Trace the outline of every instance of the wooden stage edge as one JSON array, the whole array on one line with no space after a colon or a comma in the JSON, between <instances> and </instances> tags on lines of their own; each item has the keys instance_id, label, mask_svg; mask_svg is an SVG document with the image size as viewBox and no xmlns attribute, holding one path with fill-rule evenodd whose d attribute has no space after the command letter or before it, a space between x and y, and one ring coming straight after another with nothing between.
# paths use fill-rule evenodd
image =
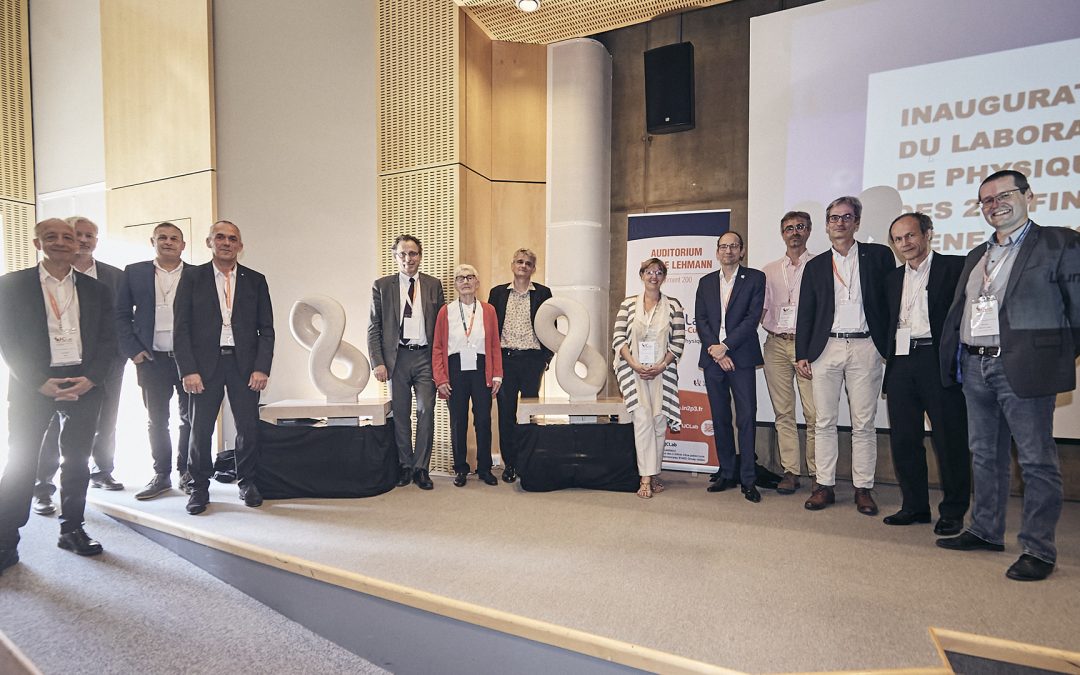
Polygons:
<instances>
[{"instance_id":1,"label":"wooden stage edge","mask_svg":"<svg viewBox=\"0 0 1080 675\"><path fill-rule=\"evenodd\" d=\"M87 498L89 503L106 515L152 529L265 565L295 574L485 628L646 671L685 674L741 675L739 671L724 668L692 659L461 601L347 571L251 545L226 537L186 526L124 506Z\"/></svg>"}]
</instances>

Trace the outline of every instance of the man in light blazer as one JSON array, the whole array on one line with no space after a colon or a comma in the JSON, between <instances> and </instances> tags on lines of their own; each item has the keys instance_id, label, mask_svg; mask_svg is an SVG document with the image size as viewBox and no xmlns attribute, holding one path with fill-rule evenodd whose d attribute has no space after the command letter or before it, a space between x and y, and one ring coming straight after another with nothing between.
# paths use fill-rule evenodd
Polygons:
<instances>
[{"instance_id":1,"label":"man in light blazer","mask_svg":"<svg viewBox=\"0 0 1080 675\"><path fill-rule=\"evenodd\" d=\"M838 456L837 427L842 387L846 388L852 425L852 478L855 489L854 500L859 513L876 516L878 509L871 493L876 471L877 441L874 421L881 389L884 357L887 353L888 312L884 290L885 276L897 266L892 251L882 244L857 242L854 237L861 223L862 203L857 197L845 196L834 200L826 210L826 230L832 244L830 250L808 261L802 280L796 326L796 369L802 377L811 378L816 409L815 446L818 485L804 505L808 510L820 510L834 502L835 471Z\"/></svg>"},{"instance_id":2,"label":"man in light blazer","mask_svg":"<svg viewBox=\"0 0 1080 675\"><path fill-rule=\"evenodd\" d=\"M222 401L227 391L237 430L235 457L240 499L249 507L259 507L263 501L254 481L258 459L258 409L260 394L266 387L272 363L275 338L271 299L264 275L237 263L237 258L244 246L238 226L225 220L214 223L205 242L214 253L211 262L186 270L181 276L174 305L174 352L185 392L191 394L191 432L188 467L192 490L187 506L188 513L194 515L204 512L209 502L208 488L213 469L211 458L211 440Z\"/></svg>"},{"instance_id":3,"label":"man in light blazer","mask_svg":"<svg viewBox=\"0 0 1080 675\"><path fill-rule=\"evenodd\" d=\"M189 395L184 392L175 359L173 330L176 293L185 267L181 257L186 245L182 230L172 223L164 222L155 227L150 241L156 252L155 259L129 265L125 268L117 301L117 331L121 352L134 363L148 417L148 431L154 476L144 489L134 496L140 500L152 499L170 490L172 486L170 475L172 470L169 405L175 391L180 422L176 464L182 488L189 491L187 470L190 429Z\"/></svg>"},{"instance_id":4,"label":"man in light blazer","mask_svg":"<svg viewBox=\"0 0 1080 675\"><path fill-rule=\"evenodd\" d=\"M125 362L124 358L117 352L104 382L98 383L102 394L102 401L92 449L91 487L114 491L124 490L124 486L113 478L116 443L116 426ZM72 265L75 270L100 281L110 290L114 304L122 275L122 270L93 258L97 247L99 228L94 222L82 215L63 219L74 228L78 247ZM43 439L34 492L33 510L40 515L51 515L56 509L51 497L56 490L53 480L60 465L59 437L60 433L59 419L55 417Z\"/></svg>"},{"instance_id":5,"label":"man in light blazer","mask_svg":"<svg viewBox=\"0 0 1080 675\"><path fill-rule=\"evenodd\" d=\"M18 562L19 529L27 523L43 435L55 415L63 419L58 442L64 459L61 472L60 548L85 556L99 555L103 548L83 530L85 499L90 473L88 463L102 398L99 383L105 380L114 361L117 348L111 293L105 285L72 269L77 244L73 227L61 219L49 219L36 224L34 244L44 255L41 264L0 277L0 353L10 370L9 393L9 455L0 483L0 572Z\"/></svg>"},{"instance_id":6,"label":"man in light blazer","mask_svg":"<svg viewBox=\"0 0 1080 675\"><path fill-rule=\"evenodd\" d=\"M721 492L741 483L743 496L752 503L760 502L761 496L755 486L756 476L755 434L756 416L756 367L764 363L756 330L763 313L766 281L763 272L740 265L744 255L743 239L738 233L731 231L719 237L716 255L722 269L706 275L699 281L695 302L696 324L701 344L699 366L703 368L706 388L713 420L714 437L721 469L719 478L706 489L710 492ZM731 398L735 403L736 424L738 428L739 478L735 474L736 452L731 415Z\"/></svg>"},{"instance_id":7,"label":"man in light blazer","mask_svg":"<svg viewBox=\"0 0 1080 675\"><path fill-rule=\"evenodd\" d=\"M402 234L395 239L392 250L400 272L377 279L373 284L368 335L368 347L374 375L379 382L389 382L400 468L398 486L406 486L412 482L422 489L433 489L429 468L434 436L434 407L436 390L433 378L431 350L438 311L446 303L441 280L419 272L422 255L421 241L412 235ZM414 446L411 424L413 390L417 400L417 426Z\"/></svg>"},{"instance_id":8,"label":"man in light blazer","mask_svg":"<svg viewBox=\"0 0 1080 675\"><path fill-rule=\"evenodd\" d=\"M1005 574L1018 582L1044 580L1056 565L1055 529L1062 509L1063 489L1057 446L1053 436L1053 420L1057 394L1075 389L1076 358L1080 355L1080 232L1060 227L1040 227L1028 218L1035 199L1025 175L1009 169L989 175L979 187L978 198L985 221L995 230L991 239L969 252L947 317L940 353L943 383L962 382L968 410L969 443L973 460L974 501L968 528L958 536L937 540L939 547L955 550L1003 550L1011 469L1010 448L1014 440L1023 484L1023 510L1019 537L1023 553Z\"/></svg>"},{"instance_id":9,"label":"man in light blazer","mask_svg":"<svg viewBox=\"0 0 1080 675\"><path fill-rule=\"evenodd\" d=\"M900 526L931 522L925 442L925 417L929 418L932 430L931 438L943 496L938 508L940 518L934 528L937 535L956 535L963 529L963 519L970 501L970 460L965 400L959 385L943 386L940 377L939 350L945 318L952 301L964 261L962 257L935 253L930 249L934 233L932 219L924 213L907 213L895 218L889 229L891 243L905 264L891 271L886 277L886 293L889 309L888 353L883 388L887 396L892 458L902 495L901 510L884 518L885 525Z\"/></svg>"}]
</instances>

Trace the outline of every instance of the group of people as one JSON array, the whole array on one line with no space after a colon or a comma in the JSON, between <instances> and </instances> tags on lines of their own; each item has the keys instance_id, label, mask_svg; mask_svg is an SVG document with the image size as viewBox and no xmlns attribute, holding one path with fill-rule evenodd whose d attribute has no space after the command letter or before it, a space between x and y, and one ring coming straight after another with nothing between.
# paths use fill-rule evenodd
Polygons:
<instances>
[{"instance_id":1,"label":"group of people","mask_svg":"<svg viewBox=\"0 0 1080 675\"><path fill-rule=\"evenodd\" d=\"M701 277L695 299L696 330L720 469L710 477L709 493L738 488L749 502L761 502L755 457L756 369L762 365L775 415L782 473L775 492L790 495L802 487L804 459L811 486L805 509L821 510L835 502L840 397L845 390L850 414L854 502L860 514L877 515L873 492L878 447L874 422L879 395L886 394L892 454L903 505L883 521L896 527L932 521L923 426L928 416L943 494L934 531L942 548L1003 551L1013 440L1024 483L1023 553L1006 574L1014 580L1040 580L1052 573L1056 558L1054 535L1064 496L1052 426L1056 393L1075 389L1075 362L1080 350L1080 234L1067 228L1041 227L1028 218L1034 197L1024 174L1003 170L982 181L978 203L994 234L964 258L932 252L933 222L925 213L902 213L889 226L890 247L856 240L863 208L857 197L839 197L825 209L830 251L815 256L806 249L813 223L806 212L788 211L779 222L786 255L758 270L746 267L743 236L731 230L717 239L718 270ZM0 277L0 352L11 369L9 461L0 484L0 571L18 562L19 531L31 511L54 513L52 478L61 457L60 547L88 556L103 550L82 528L86 488L124 489L112 476L116 415L125 358L134 362L147 413L154 476L136 499L152 499L172 489L171 400L176 396L181 428L175 460L190 515L206 512L214 469L210 442L224 396L228 395L237 430L235 457L222 480L238 479L240 500L252 508L263 503L255 480L259 394L267 385L275 348L272 307L265 276L236 262L244 244L235 223L218 221L205 239L213 260L197 267L183 264L184 232L165 222L152 232L156 258L118 270L92 259L98 228L85 218L38 222L33 243L43 256L38 266ZM398 486L435 487L429 475L436 395L448 401L455 486L463 487L470 472L466 442L471 404L476 440L476 474L486 485L498 485L492 470L491 402L497 400L503 482L517 479L516 417L519 397L535 397L552 355L534 330L536 312L552 291L532 280L537 260L532 250L518 249L511 258L512 281L494 286L481 302L477 269L464 263L454 269L455 300L447 305L441 280L420 272L422 243L406 233L392 243L398 272L374 281L367 344L375 378L389 386L399 464ZM612 340L616 378L633 423L642 499L665 490L659 477L667 434L681 429L677 365L687 341L682 303L661 291L668 271L664 261L651 257L639 266L642 290L620 304ZM801 450L795 415L796 389L806 423L806 444ZM973 481L975 490L970 522L964 527Z\"/></svg>"},{"instance_id":2,"label":"group of people","mask_svg":"<svg viewBox=\"0 0 1080 675\"><path fill-rule=\"evenodd\" d=\"M813 222L807 212L789 211L779 221L786 254L760 271L742 265L745 246L739 233L729 232L718 238L716 256L721 268L701 278L695 298L696 326L720 469L707 489L716 493L740 486L747 501L760 502L755 457L756 367L763 366L775 418L783 474L775 491L789 495L801 488L802 459L795 417L796 387L806 422L805 461L812 487L804 508L816 511L835 503L839 407L845 390L851 422L851 468L856 510L871 517L879 512L872 494L877 460L876 413L879 396L886 395L892 458L903 498L900 510L884 518L885 525L900 526L931 522L924 427L928 417L943 496L938 508L937 545L950 550L1004 550L1005 516L1011 474L1010 447L1015 441L1023 485L1022 554L1006 573L1012 580L1044 580L1056 563L1055 531L1064 498L1053 425L1056 394L1075 389L1075 361L1080 351L1080 235L1074 229L1039 226L1028 217L1035 198L1024 174L999 170L981 183L977 200L993 235L964 258L932 252L933 221L924 213L903 213L890 224L888 245L856 241L863 208L857 197L843 196L827 205L825 226L832 248L815 256L806 249ZM618 380L634 425L640 481L638 497L649 498L664 488L658 477L667 429L680 430L676 364L684 349L685 320L680 302L660 292L668 270L662 260L651 258L641 264L642 293L626 298L619 310L612 343ZM964 527L974 481L974 502L968 528ZM759 323L765 332L764 353L758 339Z\"/></svg>"}]
</instances>

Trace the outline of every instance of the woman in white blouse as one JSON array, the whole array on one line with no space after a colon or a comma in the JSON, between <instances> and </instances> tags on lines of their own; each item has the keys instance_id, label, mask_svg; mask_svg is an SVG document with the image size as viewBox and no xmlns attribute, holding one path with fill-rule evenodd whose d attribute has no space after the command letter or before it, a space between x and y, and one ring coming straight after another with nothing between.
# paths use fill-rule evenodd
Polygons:
<instances>
[{"instance_id":1,"label":"woman in white blouse","mask_svg":"<svg viewBox=\"0 0 1080 675\"><path fill-rule=\"evenodd\" d=\"M470 469L467 459L468 406L471 399L477 448L476 457L478 477L488 485L498 485L492 471L491 399L498 393L502 380L502 357L497 315L494 306L476 299L476 290L479 286L477 271L472 265L460 264L455 269L453 277L458 299L441 308L436 321L432 357L433 378L440 397L448 400L455 477L454 486L463 487Z\"/></svg>"},{"instance_id":2,"label":"woman in white blouse","mask_svg":"<svg viewBox=\"0 0 1080 675\"><path fill-rule=\"evenodd\" d=\"M659 477L667 431L677 432L682 428L679 401L677 361L682 354L685 340L685 321L682 305L677 299L661 294L661 287L666 278L667 265L659 258L650 258L642 262L639 273L644 288L640 294L627 297L621 305L616 320L612 344L615 355L614 367L620 388L633 421L640 482L637 496L648 499L665 488Z\"/></svg>"}]
</instances>

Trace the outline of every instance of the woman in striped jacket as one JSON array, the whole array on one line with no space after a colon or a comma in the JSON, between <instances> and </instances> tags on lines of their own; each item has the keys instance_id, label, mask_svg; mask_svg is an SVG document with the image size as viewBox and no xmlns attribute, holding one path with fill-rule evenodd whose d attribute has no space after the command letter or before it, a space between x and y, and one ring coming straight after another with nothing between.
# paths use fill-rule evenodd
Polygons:
<instances>
[{"instance_id":1,"label":"woman in striped jacket","mask_svg":"<svg viewBox=\"0 0 1080 675\"><path fill-rule=\"evenodd\" d=\"M650 258L642 262L639 273L644 288L641 294L627 297L621 305L616 320L612 344L615 354L614 367L619 385L634 426L638 467L641 479L637 495L642 498L649 498L665 489L659 477L667 429L677 432L681 429L677 363L683 352L685 337L685 323L682 305L677 299L661 294L660 289L666 278L667 265L659 258Z\"/></svg>"}]
</instances>

